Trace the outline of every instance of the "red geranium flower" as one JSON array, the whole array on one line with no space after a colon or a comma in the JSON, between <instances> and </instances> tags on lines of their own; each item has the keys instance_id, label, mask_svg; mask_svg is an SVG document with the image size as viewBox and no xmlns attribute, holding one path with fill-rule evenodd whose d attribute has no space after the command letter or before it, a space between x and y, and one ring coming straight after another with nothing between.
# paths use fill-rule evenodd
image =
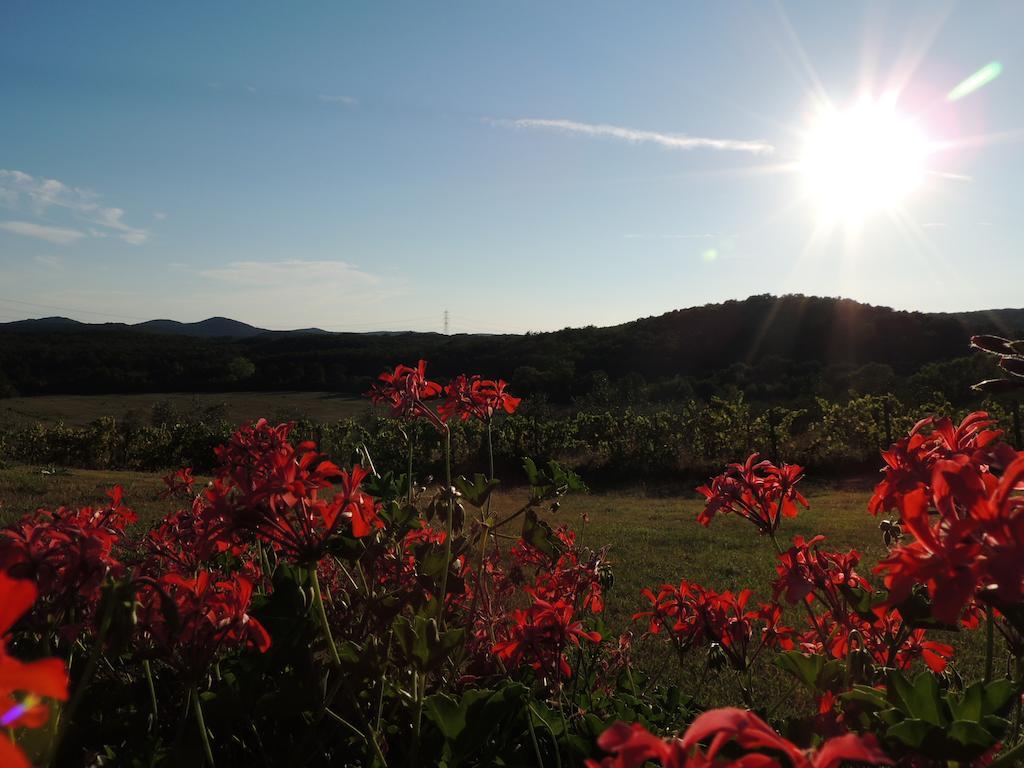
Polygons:
<instances>
[{"instance_id":1,"label":"red geranium flower","mask_svg":"<svg viewBox=\"0 0 1024 768\"><path fill-rule=\"evenodd\" d=\"M1024 498L1017 492L1024 481L1024 453L1014 453L1015 458L999 478L992 474L989 466L963 454L933 461L926 482L897 498L903 526L914 535L914 540L895 549L875 570L883 574L894 605L907 598L916 584L926 585L933 604L932 613L940 621L953 624L977 594L996 607L1019 602L1024 595Z\"/></svg>"},{"instance_id":2,"label":"red geranium flower","mask_svg":"<svg viewBox=\"0 0 1024 768\"><path fill-rule=\"evenodd\" d=\"M489 422L496 413L503 412L507 414L513 414L522 401L506 392L507 383L503 380L484 380L478 374L468 378L461 374L445 387L446 400L439 406L438 412L442 420L446 421L454 416L464 421L472 417L484 422Z\"/></svg>"},{"instance_id":3,"label":"red geranium flower","mask_svg":"<svg viewBox=\"0 0 1024 768\"><path fill-rule=\"evenodd\" d=\"M797 502L807 508L807 501L796 489L796 484L802 479L803 467L785 464L778 466L767 460L759 460L759 455L755 453L750 456L744 464L730 464L725 472L696 490L707 498L705 506L698 518L699 523L708 526L716 513L730 513L737 514L755 524L762 534L774 534L780 523L780 516L795 517L797 513Z\"/></svg>"},{"instance_id":4,"label":"red geranium flower","mask_svg":"<svg viewBox=\"0 0 1024 768\"><path fill-rule=\"evenodd\" d=\"M379 383L375 384L367 394L375 404L382 403L388 405L392 416L410 419L430 413L423 402L439 395L442 390L440 385L425 378L426 360L420 360L415 368L399 364L392 372L384 372L378 377Z\"/></svg>"},{"instance_id":5,"label":"red geranium flower","mask_svg":"<svg viewBox=\"0 0 1024 768\"><path fill-rule=\"evenodd\" d=\"M572 670L563 652L570 644L578 646L583 639L593 642L600 642L602 636L596 632L584 630L582 623L574 619L573 605L563 601L552 603L537 599L530 608L512 611L512 624L504 631L508 638L494 644L492 652L512 669L524 662L551 680L559 681L571 676Z\"/></svg>"},{"instance_id":6,"label":"red geranium flower","mask_svg":"<svg viewBox=\"0 0 1024 768\"><path fill-rule=\"evenodd\" d=\"M178 470L162 478L166 488L159 494L160 498L169 498L174 497L189 498L193 496L193 488L195 481L190 467L186 467Z\"/></svg>"},{"instance_id":7,"label":"red geranium flower","mask_svg":"<svg viewBox=\"0 0 1024 768\"><path fill-rule=\"evenodd\" d=\"M124 568L114 555L114 547L121 541L127 525L136 521L135 513L124 505L120 486L108 492L110 504L101 508L85 507L73 510L62 507L54 511L41 509L0 530L0 569L13 577L32 580L41 592L41 602L32 612L32 621L39 629L48 628L53 623L67 635L76 636L82 625L92 617L104 580L110 575L120 574ZM65 624L72 616L75 624Z\"/></svg>"},{"instance_id":8,"label":"red geranium flower","mask_svg":"<svg viewBox=\"0 0 1024 768\"><path fill-rule=\"evenodd\" d=\"M265 652L270 646L270 637L260 622L248 614L253 585L247 578L237 575L216 581L209 571L201 570L194 576L171 572L156 579L142 579L139 592L139 638L145 653L160 658L194 681L204 674L215 659L224 651L246 647Z\"/></svg>"},{"instance_id":9,"label":"red geranium flower","mask_svg":"<svg viewBox=\"0 0 1024 768\"><path fill-rule=\"evenodd\" d=\"M835 768L849 761L874 765L889 765L893 762L881 749L873 735L862 736L849 734L830 739L815 751L803 751L783 737L752 712L733 708L723 708L705 712L695 719L682 738L661 739L651 734L640 724L615 723L599 737L598 744L604 751L614 753L600 762L587 760L587 768L641 768L653 760L665 768L709 768L713 766L738 766L742 768ZM743 752L737 757L722 755L728 745Z\"/></svg>"},{"instance_id":10,"label":"red geranium flower","mask_svg":"<svg viewBox=\"0 0 1024 768\"><path fill-rule=\"evenodd\" d=\"M359 488L368 472L358 465L345 472L319 454L314 443L305 442L293 447L287 440L289 425L271 427L262 420L251 427L239 431L228 444L218 449L222 464L217 477L204 495L209 509L203 512L219 522L218 534L229 539L240 534L257 535L285 556L299 563L310 564L320 560L331 540L342 533L344 522L348 520L353 537L364 537L383 527L376 501ZM332 488L336 480L340 488L333 498L322 498L321 491Z\"/></svg>"},{"instance_id":11,"label":"red geranium flower","mask_svg":"<svg viewBox=\"0 0 1024 768\"><path fill-rule=\"evenodd\" d=\"M766 647L792 648L791 629L780 624L782 608L776 603L763 604L755 608L746 608L752 593L748 589L736 594L729 591L721 593L684 580L678 586L664 585L657 595L647 588L642 592L651 603L651 610L639 612L633 616L633 620L648 619L651 634L666 632L681 655L696 645L718 645L733 668L745 671Z\"/></svg>"}]
</instances>

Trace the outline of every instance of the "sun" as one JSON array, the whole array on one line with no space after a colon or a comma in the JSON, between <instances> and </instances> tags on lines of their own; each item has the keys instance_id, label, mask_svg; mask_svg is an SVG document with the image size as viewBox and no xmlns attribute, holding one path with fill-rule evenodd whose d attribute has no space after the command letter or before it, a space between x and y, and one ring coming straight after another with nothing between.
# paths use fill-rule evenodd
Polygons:
<instances>
[{"instance_id":1,"label":"sun","mask_svg":"<svg viewBox=\"0 0 1024 768\"><path fill-rule=\"evenodd\" d=\"M842 111L831 105L818 111L807 132L799 165L805 182L808 196L825 219L857 224L874 214L893 210L920 187L926 176L926 162L929 151L928 139L915 121L897 111L894 98L878 99L864 98Z\"/></svg>"}]
</instances>

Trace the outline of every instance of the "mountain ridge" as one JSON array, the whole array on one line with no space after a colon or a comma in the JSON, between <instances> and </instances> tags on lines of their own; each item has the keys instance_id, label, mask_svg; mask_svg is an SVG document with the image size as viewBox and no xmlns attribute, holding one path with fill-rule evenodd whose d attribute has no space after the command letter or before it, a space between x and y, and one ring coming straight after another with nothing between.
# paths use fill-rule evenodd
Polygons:
<instances>
[{"instance_id":1,"label":"mountain ridge","mask_svg":"<svg viewBox=\"0 0 1024 768\"><path fill-rule=\"evenodd\" d=\"M365 392L382 370L421 359L429 360L431 376L443 379L468 371L511 380L519 393L547 395L552 402L564 403L603 386L600 381L630 382L628 389L663 393L697 391L709 398L717 392L739 390L764 400L804 400L818 393L834 394L878 384L839 384L864 367L858 377L907 379L928 368L927 392L943 390L953 394L969 391L971 384L999 373L986 368L992 360L973 353L968 342L972 334L991 333L1024 339L1024 309L1008 309L955 313L904 312L836 298L761 295L683 309L614 326L573 328L530 334L445 334L422 332L381 332L269 331L222 317L190 324L154 320L139 327L122 324L86 324L57 317L0 325L0 394L149 392L325 390L353 394Z\"/></svg>"},{"instance_id":2,"label":"mountain ridge","mask_svg":"<svg viewBox=\"0 0 1024 768\"><path fill-rule=\"evenodd\" d=\"M111 322L93 323L60 316L49 316L0 322L0 331L130 331L204 338L247 339L262 336L283 336L306 335L338 336L343 335L388 336L431 333L424 331L330 331L316 327L280 330L267 329L222 316L214 316L198 321L188 322L162 318L132 323ZM800 294L773 295L761 294L747 297L681 308L612 325L596 327L611 329L641 326L648 323L664 323L696 313L704 313L733 305L767 300L781 303L789 300L831 302L856 312L863 310L890 312L895 316L917 316L955 319L970 329L1000 330L1010 334L1024 332L1024 308L998 308L952 312L925 312L914 310L901 310L840 297L805 296ZM581 326L546 332L454 334L476 336L518 336L592 329L596 326Z\"/></svg>"}]
</instances>

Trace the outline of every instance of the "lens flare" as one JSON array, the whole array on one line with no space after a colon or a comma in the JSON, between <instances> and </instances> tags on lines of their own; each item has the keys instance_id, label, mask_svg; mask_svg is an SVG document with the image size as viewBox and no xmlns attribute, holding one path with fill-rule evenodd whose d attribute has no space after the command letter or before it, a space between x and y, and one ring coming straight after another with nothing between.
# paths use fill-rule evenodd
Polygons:
<instances>
[{"instance_id":1,"label":"lens flare","mask_svg":"<svg viewBox=\"0 0 1024 768\"><path fill-rule=\"evenodd\" d=\"M40 698L34 695L28 695L24 701L16 705L0 715L0 727L7 727L16 721L23 715L41 702Z\"/></svg>"},{"instance_id":2,"label":"lens flare","mask_svg":"<svg viewBox=\"0 0 1024 768\"><path fill-rule=\"evenodd\" d=\"M987 64L954 87L947 95L947 100L952 102L964 98L995 80L1001 73L1003 68L1000 62L994 61Z\"/></svg>"}]
</instances>

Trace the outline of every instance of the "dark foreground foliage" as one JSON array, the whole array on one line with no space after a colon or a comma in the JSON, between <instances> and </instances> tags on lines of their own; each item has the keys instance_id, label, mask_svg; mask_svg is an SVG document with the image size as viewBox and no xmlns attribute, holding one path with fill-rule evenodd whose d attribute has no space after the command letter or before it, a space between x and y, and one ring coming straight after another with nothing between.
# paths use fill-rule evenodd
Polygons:
<instances>
[{"instance_id":1,"label":"dark foreground foliage","mask_svg":"<svg viewBox=\"0 0 1024 768\"><path fill-rule=\"evenodd\" d=\"M144 532L116 487L101 507L36 511L0 531L0 718L8 730L0 744L4 765L285 765L466 766L509 765L831 767L854 764L1006 766L1024 754L1020 737L1024 644L1024 454L1010 447L988 414L922 420L891 445L869 511L880 517L890 553L872 573L861 572L858 552L829 549L822 537L786 539L785 520L801 513L803 467L750 456L700 486L707 505L694 524L712 526L719 515L742 516L777 567L768 602L692 581L652 586L638 596L635 632L611 637L601 618L615 575L601 542L584 544L584 528L552 527L544 518L566 495L586 489L578 476L556 463L523 462L531 496L520 509L498 518L488 499L498 483L490 450L485 470L456 476L451 466L452 424L477 422L491 447L498 424L520 408L502 381L459 376L443 387L428 379L424 364L387 371L371 393L395 418L397 462L387 463L363 446L362 462L341 468L312 442L294 440L289 425L248 424L217 448L214 480L201 488L188 468L167 477L168 515ZM630 648L639 632L663 641L665 665L703 657L704 681L692 691L656 683L633 665ZM751 676L767 660L785 672L808 705L803 711L757 698ZM988 638L984 678L964 681L944 632L984 632ZM416 424L435 430L442 445L442 481L419 480ZM707 709L702 702L708 686L726 675L741 681L742 708Z\"/></svg>"}]
</instances>

